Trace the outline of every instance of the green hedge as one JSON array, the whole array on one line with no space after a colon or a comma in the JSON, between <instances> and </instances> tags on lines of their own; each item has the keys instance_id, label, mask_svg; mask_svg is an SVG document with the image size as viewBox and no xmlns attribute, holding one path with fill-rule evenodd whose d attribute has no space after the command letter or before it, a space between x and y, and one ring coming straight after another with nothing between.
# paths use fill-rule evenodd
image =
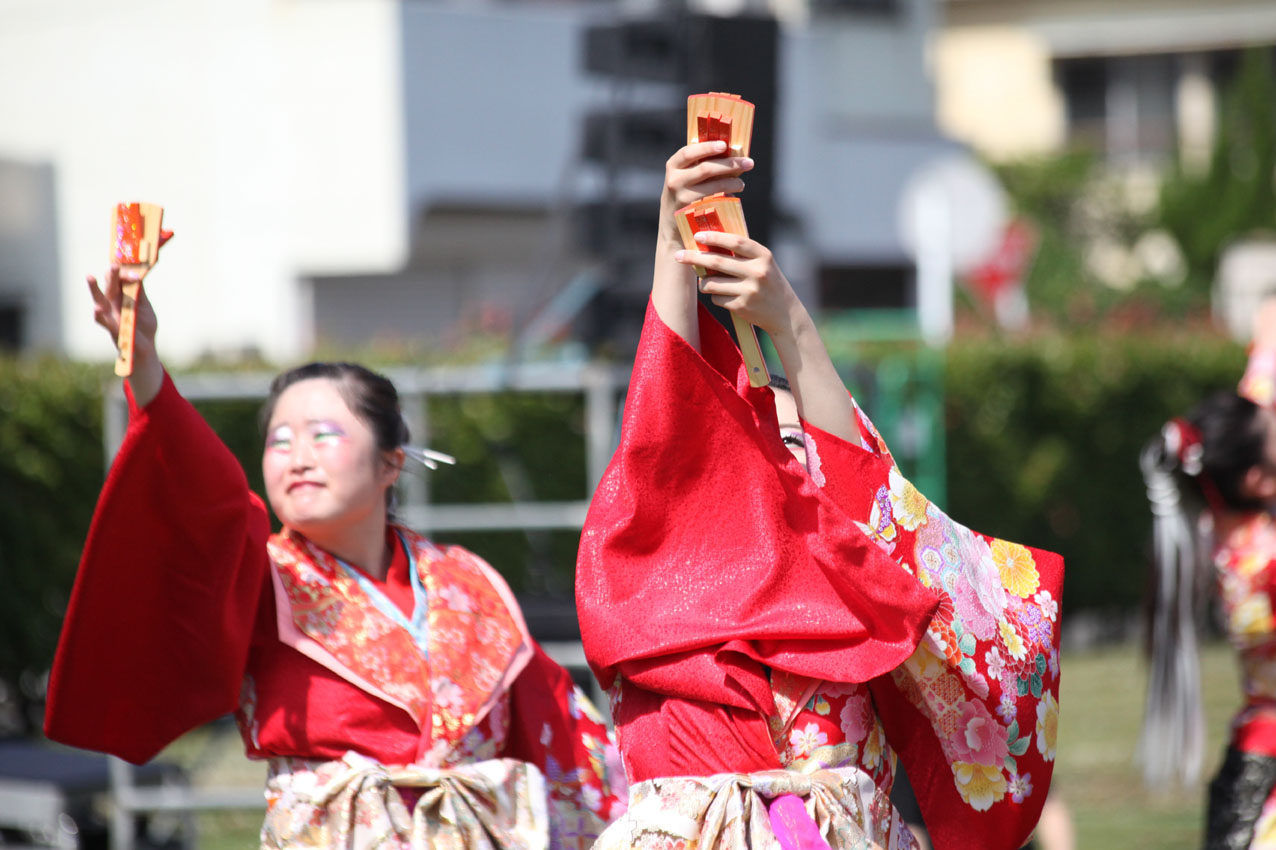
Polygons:
<instances>
[{"instance_id":1,"label":"green hedge","mask_svg":"<svg viewBox=\"0 0 1276 850\"><path fill-rule=\"evenodd\" d=\"M1059 551L1067 560L1066 609L1128 609L1137 605L1143 589L1149 516L1136 461L1140 446L1169 416L1183 412L1210 390L1234 385L1245 363L1241 348L1212 334L1184 333L1180 335L1051 337L1029 341L965 340L950 348L944 366L948 483L945 506L955 518L988 533ZM101 389L108 377L103 369L47 360L0 360L0 574L7 592L0 596L0 681L12 691L27 676L23 695L39 696L38 682L29 674L47 667L103 471L101 449ZM576 499L584 494L583 404L572 395L440 397L430 403L431 445L458 455L460 465L430 475L431 498L439 502ZM508 576L517 591L570 598L577 534L563 533L508 533L445 535L478 551ZM253 484L260 489L260 448L255 403L200 405L203 412L244 463Z\"/></svg>"},{"instance_id":2,"label":"green hedge","mask_svg":"<svg viewBox=\"0 0 1276 850\"><path fill-rule=\"evenodd\" d=\"M1138 605L1145 583L1150 516L1137 460L1139 449L1169 417L1184 413L1212 390L1234 387L1244 368L1244 350L1230 341L1213 336L1190 335L1146 337L1114 334L1089 337L1051 337L1020 342L966 342L950 349L946 371L948 509L955 518L985 532L1061 552L1067 563L1064 600L1067 610L1129 608Z\"/></svg>"},{"instance_id":3,"label":"green hedge","mask_svg":"<svg viewBox=\"0 0 1276 850\"><path fill-rule=\"evenodd\" d=\"M0 359L0 588L0 684L7 692L0 702L0 735L39 723L33 715L43 692L38 672L46 669L55 645L66 601L98 491L104 482L100 390L104 371L51 359L29 360Z\"/></svg>"}]
</instances>

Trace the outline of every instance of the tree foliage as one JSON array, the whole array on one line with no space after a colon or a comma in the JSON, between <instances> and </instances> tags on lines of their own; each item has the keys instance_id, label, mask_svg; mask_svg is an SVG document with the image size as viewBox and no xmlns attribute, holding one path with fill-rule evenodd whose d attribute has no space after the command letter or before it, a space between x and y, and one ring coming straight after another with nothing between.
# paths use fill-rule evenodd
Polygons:
<instances>
[{"instance_id":1,"label":"tree foliage","mask_svg":"<svg viewBox=\"0 0 1276 850\"><path fill-rule=\"evenodd\" d=\"M1159 213L1160 224L1176 238L1186 260L1191 286L1208 292L1222 253L1229 243L1256 230L1276 230L1276 77L1270 49L1252 48L1244 53L1238 75L1225 94L1209 166L1201 173L1194 173L1181 163L1170 170L1162 186Z\"/></svg>"},{"instance_id":2,"label":"tree foliage","mask_svg":"<svg viewBox=\"0 0 1276 850\"><path fill-rule=\"evenodd\" d=\"M1061 553L1067 564L1064 594L1065 610L1091 609L1126 610L1139 606L1145 583L1151 516L1137 460L1141 447L1173 416L1184 414L1209 392L1236 386L1246 358L1240 346L1217 335L1179 333L1150 335L1090 333L1031 340L970 342L950 348L946 372L948 509L954 518L981 531Z\"/></svg>"},{"instance_id":3,"label":"tree foliage","mask_svg":"<svg viewBox=\"0 0 1276 850\"><path fill-rule=\"evenodd\" d=\"M80 551L98 491L103 483L101 397L102 370L50 359L32 360L0 359L0 585L5 589L0 595L0 735L8 729L22 731L39 724L35 708L42 696L42 676L53 653Z\"/></svg>"}]
</instances>

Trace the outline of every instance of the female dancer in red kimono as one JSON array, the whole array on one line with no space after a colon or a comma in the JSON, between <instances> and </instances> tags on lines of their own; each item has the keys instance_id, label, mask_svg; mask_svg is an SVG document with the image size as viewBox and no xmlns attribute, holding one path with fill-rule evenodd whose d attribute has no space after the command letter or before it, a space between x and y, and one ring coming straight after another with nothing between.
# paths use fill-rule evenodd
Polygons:
<instances>
[{"instance_id":1,"label":"female dancer in red kimono","mask_svg":"<svg viewBox=\"0 0 1276 850\"><path fill-rule=\"evenodd\" d=\"M1144 451L1142 462L1155 517L1158 588L1154 617L1153 659L1142 750L1149 780L1162 783L1178 771L1193 781L1201 768L1203 737L1199 674L1193 631L1204 558L1212 560L1212 581L1221 604L1223 628L1239 657L1245 702L1232 721L1231 738L1220 770L1210 783L1205 846L1208 850L1276 849L1276 623L1272 604L1276 593L1276 388L1276 300L1268 299L1257 315L1251 358L1237 393L1223 392L1209 398L1185 418L1172 420ZM1199 532L1203 530L1207 546L1198 545Z\"/></svg>"},{"instance_id":2,"label":"female dancer in red kimono","mask_svg":"<svg viewBox=\"0 0 1276 850\"><path fill-rule=\"evenodd\" d=\"M266 507L250 489L238 462L171 382L155 353L156 316L143 296L139 305L134 372L128 383L130 426L103 490L85 548L51 677L45 731L53 739L143 762L185 731L234 710L249 757L269 762L263 847L317 847L586 848L623 806L623 785L602 720L561 668L534 643L505 581L480 558L457 546L439 546L388 519L389 492L405 460L407 435L392 382L357 365L314 363L276 377L264 412L266 440L262 463L269 501L284 530L272 536ZM104 294L90 277L97 319L115 338L120 312L119 269L112 269Z\"/></svg>"},{"instance_id":3,"label":"female dancer in red kimono","mask_svg":"<svg viewBox=\"0 0 1276 850\"><path fill-rule=\"evenodd\" d=\"M577 598L587 656L612 698L617 737L631 788L629 812L604 833L598 848L843 848L915 846L888 798L897 756L904 761L937 849L1013 850L1027 840L1048 790L1057 736L1058 620L1062 565L1058 556L977 534L953 522L900 475L884 443L843 387L812 321L763 245L722 232L699 234L700 245L730 250L734 256L683 250L672 215L677 208L711 193L739 191L751 161L725 156L722 142L684 147L667 164L651 302L629 392L621 444L593 499L578 559ZM769 333L793 391L750 388L740 354L722 328L698 307L692 263L710 270L700 286L714 301Z\"/></svg>"}]
</instances>

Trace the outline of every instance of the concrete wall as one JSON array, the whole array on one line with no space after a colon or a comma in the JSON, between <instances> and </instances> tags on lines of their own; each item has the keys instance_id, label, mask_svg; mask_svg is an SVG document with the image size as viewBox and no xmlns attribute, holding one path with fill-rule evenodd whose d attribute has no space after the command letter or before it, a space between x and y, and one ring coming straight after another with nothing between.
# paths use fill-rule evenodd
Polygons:
<instances>
[{"instance_id":1,"label":"concrete wall","mask_svg":"<svg viewBox=\"0 0 1276 850\"><path fill-rule=\"evenodd\" d=\"M780 203L804 217L810 264L828 261L844 264L908 264L896 227L896 207L905 183L915 170L953 147L939 135L934 122L934 97L925 55L928 36L934 24L934 5L928 0L901 0L899 16L833 16L815 21L812 27L786 31L782 44L780 168L777 185Z\"/></svg>"},{"instance_id":2,"label":"concrete wall","mask_svg":"<svg viewBox=\"0 0 1276 850\"><path fill-rule=\"evenodd\" d=\"M112 347L92 321L83 274L101 270L106 255L108 210L119 200L145 200L166 206L166 225L178 232L152 277L149 290L160 314L160 351L173 362L207 353L254 348L282 358L304 349L308 335L297 275L308 268L397 268L406 252L396 4L388 0L318 3L295 0L193 0L179 4L148 0L105 4L87 0L0 0L0 116L0 158L46 164L55 174L56 239L63 262L38 286L56 288L64 305L56 339L72 356L109 359Z\"/></svg>"},{"instance_id":3,"label":"concrete wall","mask_svg":"<svg viewBox=\"0 0 1276 850\"><path fill-rule=\"evenodd\" d=\"M56 177L52 166L0 160L0 306L19 309L21 316L20 346L36 350L59 350L61 341L61 293L57 284L59 259L57 221L55 205Z\"/></svg>"},{"instance_id":4,"label":"concrete wall","mask_svg":"<svg viewBox=\"0 0 1276 850\"><path fill-rule=\"evenodd\" d=\"M569 5L509 4L494 5L408 2L401 5L404 130L408 154L406 174L409 199L415 210L462 200L474 204L545 204L570 189L585 107L605 94L601 81L586 78L581 67L579 41L586 18L581 8Z\"/></svg>"}]
</instances>

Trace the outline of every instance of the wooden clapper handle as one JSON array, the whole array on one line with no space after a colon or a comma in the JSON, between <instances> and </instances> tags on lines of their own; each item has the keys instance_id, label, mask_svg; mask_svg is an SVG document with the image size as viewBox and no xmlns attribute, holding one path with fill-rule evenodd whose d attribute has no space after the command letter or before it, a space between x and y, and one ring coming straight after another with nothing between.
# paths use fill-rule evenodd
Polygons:
<instances>
[{"instance_id":1,"label":"wooden clapper handle","mask_svg":"<svg viewBox=\"0 0 1276 850\"><path fill-rule=\"evenodd\" d=\"M730 254L729 251L698 245L694 239L695 232L708 231L728 232L747 237L747 228L744 221L739 198L718 194L703 199L675 212L675 220L685 247L690 250ZM760 347L754 326L733 313L732 320L751 386L760 387L769 385L770 377ZM707 273L703 267L695 266L696 274L702 277Z\"/></svg>"},{"instance_id":2,"label":"wooden clapper handle","mask_svg":"<svg viewBox=\"0 0 1276 850\"><path fill-rule=\"evenodd\" d=\"M754 109L753 104L729 93L713 92L689 96L687 107L687 143L721 140L727 142L729 154L747 157L750 146ZM748 373L751 387L769 386L770 378L759 344L755 327L732 313L733 326ZM693 234L699 230L708 229L731 232L747 236L743 216L739 209L738 199L723 196L720 203L703 210L710 220L689 220ZM692 241L686 245L690 249L697 249ZM680 229L684 215L679 211ZM697 267L697 273L703 276L704 270ZM704 201L714 201L717 196Z\"/></svg>"},{"instance_id":3,"label":"wooden clapper handle","mask_svg":"<svg viewBox=\"0 0 1276 850\"><path fill-rule=\"evenodd\" d=\"M122 203L116 205L112 215L111 264L119 265L122 295L121 312L117 342L118 354L114 369L116 376L127 377L132 374L136 323L136 304L140 293L142 280L158 260L160 247L171 238L171 232L162 230L163 208L154 204L138 203Z\"/></svg>"}]
</instances>

